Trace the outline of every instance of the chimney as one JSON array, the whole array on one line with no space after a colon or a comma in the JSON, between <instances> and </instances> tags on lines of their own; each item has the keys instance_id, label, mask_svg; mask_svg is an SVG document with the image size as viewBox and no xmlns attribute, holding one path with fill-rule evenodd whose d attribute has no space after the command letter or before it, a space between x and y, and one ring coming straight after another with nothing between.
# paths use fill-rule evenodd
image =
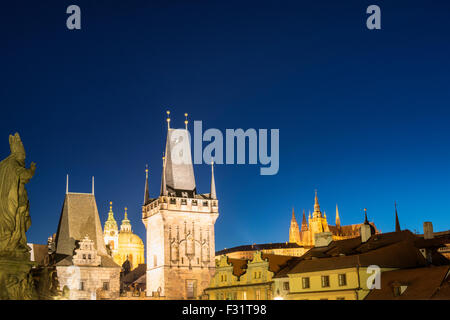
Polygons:
<instances>
[{"instance_id":1,"label":"chimney","mask_svg":"<svg viewBox=\"0 0 450 320\"><path fill-rule=\"evenodd\" d=\"M425 222L423 223L424 239L433 239L434 237L433 231L433 227L432 222Z\"/></svg>"},{"instance_id":2,"label":"chimney","mask_svg":"<svg viewBox=\"0 0 450 320\"><path fill-rule=\"evenodd\" d=\"M371 235L371 229L369 224L364 224L366 223L362 224L360 229L361 241L363 243L367 242L370 239Z\"/></svg>"},{"instance_id":3,"label":"chimney","mask_svg":"<svg viewBox=\"0 0 450 320\"><path fill-rule=\"evenodd\" d=\"M323 233L318 233L314 234L315 246L316 247L325 247L329 245L332 241L332 233L330 232L321 232Z\"/></svg>"}]
</instances>

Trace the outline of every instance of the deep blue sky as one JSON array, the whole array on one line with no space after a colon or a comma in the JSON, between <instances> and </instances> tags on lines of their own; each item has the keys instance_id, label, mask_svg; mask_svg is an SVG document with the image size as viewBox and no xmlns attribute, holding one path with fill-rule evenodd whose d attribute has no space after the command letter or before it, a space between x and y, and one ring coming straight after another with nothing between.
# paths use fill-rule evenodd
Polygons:
<instances>
[{"instance_id":1,"label":"deep blue sky","mask_svg":"<svg viewBox=\"0 0 450 320\"><path fill-rule=\"evenodd\" d=\"M401 227L422 232L422 221L432 221L436 230L449 230L450 192L449 106L450 90L450 5L448 1L218 1L214 0L176 1L57 1L1 2L0 11L1 68L0 75L0 157L9 155L8 135L17 131L21 134L27 153L27 163L37 162L37 173L28 185L33 223L28 233L29 242L43 243L56 229L64 197L66 173L70 173L70 191L90 192L92 174L96 179L96 198L102 223L106 220L109 200L113 200L116 219L121 220L126 205L135 231L145 240L145 229L140 219L144 188L144 167L149 163L151 196L156 196L160 189L161 159L165 138L165 110L170 106L173 127L182 127L185 111L192 120L203 120L203 128L280 128L280 171L276 176L259 176L259 166L243 165L216 166L216 181L221 213L216 223L216 249L244 244L287 241L292 206L300 213L313 208L314 189L318 189L321 207L327 212L329 222L334 223L335 206L338 202L342 224L362 223L363 208L367 206L369 216L384 233L394 229L394 201L397 200ZM382 30L370 31L365 28L366 9L369 4L379 4L382 11ZM82 31L66 30L66 7L71 4L80 5L82 12ZM210 168L206 165L195 165L198 192L209 192Z\"/></svg>"}]
</instances>

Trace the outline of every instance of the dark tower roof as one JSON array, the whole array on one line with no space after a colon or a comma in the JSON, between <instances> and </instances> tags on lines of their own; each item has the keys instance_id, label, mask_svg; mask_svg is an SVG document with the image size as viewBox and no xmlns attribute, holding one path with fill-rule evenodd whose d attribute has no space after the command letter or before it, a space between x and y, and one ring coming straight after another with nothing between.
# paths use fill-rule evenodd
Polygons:
<instances>
[{"instance_id":1,"label":"dark tower roof","mask_svg":"<svg viewBox=\"0 0 450 320\"><path fill-rule=\"evenodd\" d=\"M397 210L397 206L395 201L395 230L396 232L400 232L401 231L398 215Z\"/></svg>"},{"instance_id":2,"label":"dark tower roof","mask_svg":"<svg viewBox=\"0 0 450 320\"><path fill-rule=\"evenodd\" d=\"M86 193L66 193L56 236L56 253L66 255L72 256L76 245L75 241L80 241L87 235L90 239L94 241L94 246L99 255L108 255L105 247L102 228L94 195Z\"/></svg>"}]
</instances>

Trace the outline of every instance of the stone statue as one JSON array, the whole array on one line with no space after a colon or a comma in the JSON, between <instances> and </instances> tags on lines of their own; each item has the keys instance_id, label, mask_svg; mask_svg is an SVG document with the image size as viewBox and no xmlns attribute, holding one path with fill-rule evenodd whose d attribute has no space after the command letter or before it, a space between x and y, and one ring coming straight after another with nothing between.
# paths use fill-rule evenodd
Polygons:
<instances>
[{"instance_id":1,"label":"stone statue","mask_svg":"<svg viewBox=\"0 0 450 320\"><path fill-rule=\"evenodd\" d=\"M32 163L29 169L25 168L25 150L18 132L14 136L10 135L9 140L11 153L7 158L0 162L0 299L10 299L14 300L31 299L37 298L34 282L31 272L31 267L36 264L30 261L30 248L28 247L25 233L31 225L31 221L29 213L29 203L27 193L25 186L33 176L36 168L36 164Z\"/></svg>"},{"instance_id":2,"label":"stone statue","mask_svg":"<svg viewBox=\"0 0 450 320\"><path fill-rule=\"evenodd\" d=\"M19 134L15 132L15 136L9 135L9 141L11 153L7 158L0 162L0 257L16 258L17 260L29 259L29 254L30 248L28 247L25 233L31 225L31 219L29 213L29 203L27 193L25 186L34 175L36 167L35 163L31 163L29 170L25 166L25 150L21 140Z\"/></svg>"}]
</instances>

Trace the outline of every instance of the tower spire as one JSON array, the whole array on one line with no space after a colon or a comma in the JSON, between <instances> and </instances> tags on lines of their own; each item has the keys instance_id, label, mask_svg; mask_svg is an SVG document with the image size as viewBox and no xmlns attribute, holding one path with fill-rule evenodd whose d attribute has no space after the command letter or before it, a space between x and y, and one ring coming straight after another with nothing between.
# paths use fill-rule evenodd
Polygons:
<instances>
[{"instance_id":1,"label":"tower spire","mask_svg":"<svg viewBox=\"0 0 450 320\"><path fill-rule=\"evenodd\" d=\"M128 220L127 211L127 207L125 207L124 219L122 221L120 228L121 232L131 232L131 224L129 218Z\"/></svg>"},{"instance_id":2,"label":"tower spire","mask_svg":"<svg viewBox=\"0 0 450 320\"><path fill-rule=\"evenodd\" d=\"M369 224L367 216L367 208L364 208L365 216L364 224Z\"/></svg>"},{"instance_id":3,"label":"tower spire","mask_svg":"<svg viewBox=\"0 0 450 320\"><path fill-rule=\"evenodd\" d=\"M170 111L168 110L166 111L167 117L167 119L166 119L168 127L168 131L170 128L170 120L171 122L170 115Z\"/></svg>"},{"instance_id":4,"label":"tower spire","mask_svg":"<svg viewBox=\"0 0 450 320\"><path fill-rule=\"evenodd\" d=\"M162 181L161 184L161 195L163 196L167 195L166 180L165 169L165 165L166 161L165 160L165 156L162 157L163 163Z\"/></svg>"},{"instance_id":5,"label":"tower spire","mask_svg":"<svg viewBox=\"0 0 450 320\"><path fill-rule=\"evenodd\" d=\"M400 232L401 230L398 216L397 209L397 205L395 200L395 230L396 232Z\"/></svg>"},{"instance_id":6,"label":"tower spire","mask_svg":"<svg viewBox=\"0 0 450 320\"><path fill-rule=\"evenodd\" d=\"M318 201L317 190L316 188L315 193L315 200L313 216L314 218L319 217L321 217L320 206Z\"/></svg>"},{"instance_id":7,"label":"tower spire","mask_svg":"<svg viewBox=\"0 0 450 320\"><path fill-rule=\"evenodd\" d=\"M92 176L92 195L94 195L94 176Z\"/></svg>"},{"instance_id":8,"label":"tower spire","mask_svg":"<svg viewBox=\"0 0 450 320\"><path fill-rule=\"evenodd\" d=\"M338 208L338 206L336 203L336 218L335 223L337 228L338 227L339 229L340 225L340 220Z\"/></svg>"},{"instance_id":9,"label":"tower spire","mask_svg":"<svg viewBox=\"0 0 450 320\"><path fill-rule=\"evenodd\" d=\"M295 215L294 208L292 208L292 216L290 225L289 236L289 242L294 243L300 243L300 233L298 224L296 220Z\"/></svg>"},{"instance_id":10,"label":"tower spire","mask_svg":"<svg viewBox=\"0 0 450 320\"><path fill-rule=\"evenodd\" d=\"M68 190L69 186L68 188L69 184L69 176L67 173L66 178L66 194L70 193L69 192Z\"/></svg>"},{"instance_id":11,"label":"tower spire","mask_svg":"<svg viewBox=\"0 0 450 320\"><path fill-rule=\"evenodd\" d=\"M301 230L302 231L307 231L308 229L308 225L306 219L305 213L305 209L303 209L302 225Z\"/></svg>"},{"instance_id":12,"label":"tower spire","mask_svg":"<svg viewBox=\"0 0 450 320\"><path fill-rule=\"evenodd\" d=\"M148 175L148 165L146 165L145 173L146 173L145 189L144 198L144 206L147 202L148 204L149 198L149 192Z\"/></svg>"},{"instance_id":13,"label":"tower spire","mask_svg":"<svg viewBox=\"0 0 450 320\"><path fill-rule=\"evenodd\" d=\"M188 113L183 114L185 115L185 122L184 120L185 126L186 131L188 128L188 120L187 116L188 118Z\"/></svg>"},{"instance_id":14,"label":"tower spire","mask_svg":"<svg viewBox=\"0 0 450 320\"><path fill-rule=\"evenodd\" d=\"M211 164L211 188L210 195L211 199L215 199L217 198L216 195L215 178L214 175L214 161L212 161Z\"/></svg>"}]
</instances>

